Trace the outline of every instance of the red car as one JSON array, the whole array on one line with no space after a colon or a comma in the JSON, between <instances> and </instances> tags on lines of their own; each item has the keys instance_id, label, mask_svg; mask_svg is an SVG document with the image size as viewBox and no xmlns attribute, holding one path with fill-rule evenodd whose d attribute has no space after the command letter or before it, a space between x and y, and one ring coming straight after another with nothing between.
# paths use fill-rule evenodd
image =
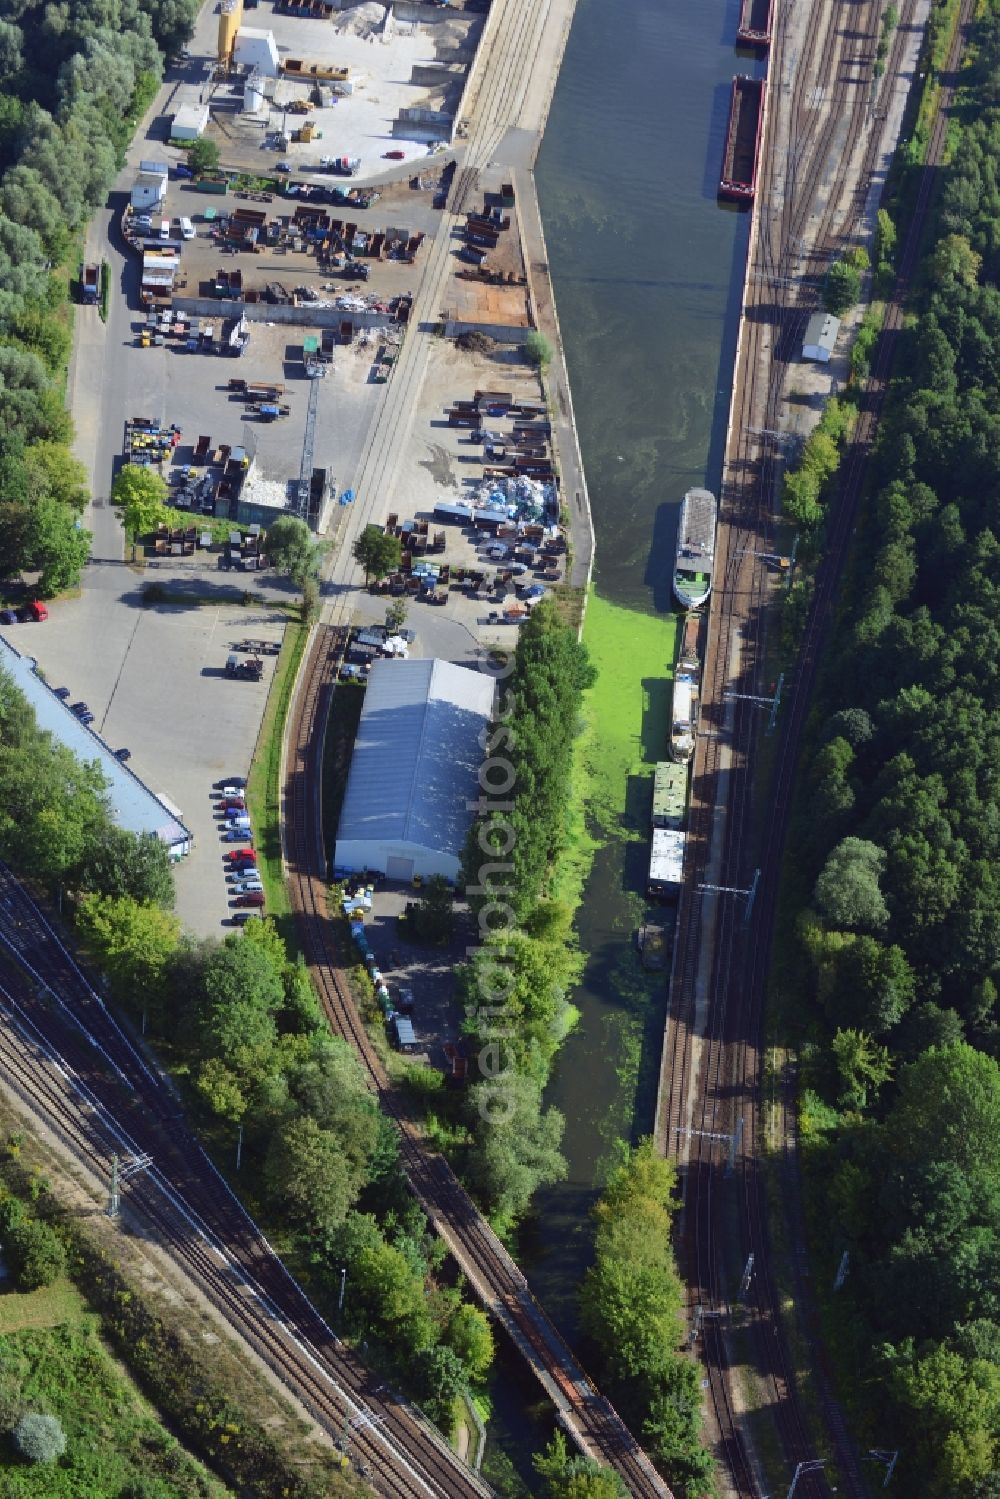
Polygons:
<instances>
[{"instance_id":1,"label":"red car","mask_svg":"<svg viewBox=\"0 0 1000 1499\"><path fill-rule=\"evenodd\" d=\"M244 798L240 797L231 797L225 799L219 804L221 809L227 813L242 812L246 810L246 803Z\"/></svg>"},{"instance_id":2,"label":"red car","mask_svg":"<svg viewBox=\"0 0 1000 1499\"><path fill-rule=\"evenodd\" d=\"M265 903L265 897L263 891L253 891L237 896L235 902L236 906L241 907L263 907Z\"/></svg>"},{"instance_id":3,"label":"red car","mask_svg":"<svg viewBox=\"0 0 1000 1499\"><path fill-rule=\"evenodd\" d=\"M385 159L401 160L405 159L405 152L401 150L390 150L383 154Z\"/></svg>"},{"instance_id":4,"label":"red car","mask_svg":"<svg viewBox=\"0 0 1000 1499\"><path fill-rule=\"evenodd\" d=\"M229 861L235 864L245 862L256 863L257 859L255 851L251 848L243 848L228 852L226 856Z\"/></svg>"}]
</instances>

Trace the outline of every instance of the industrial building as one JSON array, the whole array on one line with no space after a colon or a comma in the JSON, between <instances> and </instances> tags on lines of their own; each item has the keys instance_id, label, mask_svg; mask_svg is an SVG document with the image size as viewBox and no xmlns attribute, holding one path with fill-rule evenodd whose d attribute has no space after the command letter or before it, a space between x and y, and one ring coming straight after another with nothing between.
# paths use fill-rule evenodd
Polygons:
<instances>
[{"instance_id":1,"label":"industrial building","mask_svg":"<svg viewBox=\"0 0 1000 1499\"><path fill-rule=\"evenodd\" d=\"M840 327L840 320L828 313L819 311L810 316L803 341L802 359L823 363L829 362L833 353Z\"/></svg>"},{"instance_id":2,"label":"industrial building","mask_svg":"<svg viewBox=\"0 0 1000 1499\"><path fill-rule=\"evenodd\" d=\"M236 33L231 63L270 78L276 78L280 71L279 53L273 33L267 29L241 26Z\"/></svg>"},{"instance_id":3,"label":"industrial building","mask_svg":"<svg viewBox=\"0 0 1000 1499\"><path fill-rule=\"evenodd\" d=\"M178 811L162 794L155 794L125 765L121 764L104 741L78 718L36 671L36 661L18 651L0 635L0 667L9 674L32 707L39 728L48 733L83 762L97 762L108 787L107 794L113 821L117 827L136 834L153 833L165 844L174 860L190 852L193 840Z\"/></svg>"},{"instance_id":4,"label":"industrial building","mask_svg":"<svg viewBox=\"0 0 1000 1499\"><path fill-rule=\"evenodd\" d=\"M167 188L167 172L162 175L141 171L135 177L130 194L130 203L133 210L137 212L159 209L166 196Z\"/></svg>"},{"instance_id":5,"label":"industrial building","mask_svg":"<svg viewBox=\"0 0 1000 1499\"><path fill-rule=\"evenodd\" d=\"M180 106L174 116L171 127L171 139L179 141L192 141L201 137L208 125L210 116L209 106L196 103L187 103Z\"/></svg>"},{"instance_id":6,"label":"industrial building","mask_svg":"<svg viewBox=\"0 0 1000 1499\"><path fill-rule=\"evenodd\" d=\"M473 816L468 806L480 797L478 773L484 757L482 735L491 722L494 704L494 681L488 674L440 660L377 660L372 667L354 750L336 841L335 868L337 875L368 870L402 882L439 875L454 883L459 881L461 855Z\"/></svg>"}]
</instances>

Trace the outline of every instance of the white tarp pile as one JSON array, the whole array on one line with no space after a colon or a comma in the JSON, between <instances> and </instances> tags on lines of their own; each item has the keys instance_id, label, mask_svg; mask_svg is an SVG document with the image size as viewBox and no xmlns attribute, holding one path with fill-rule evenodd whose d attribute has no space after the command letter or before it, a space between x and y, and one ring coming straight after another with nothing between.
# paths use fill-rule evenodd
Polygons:
<instances>
[{"instance_id":1,"label":"white tarp pile","mask_svg":"<svg viewBox=\"0 0 1000 1499\"><path fill-rule=\"evenodd\" d=\"M521 476L511 478L485 478L475 492L474 504L478 508L505 511L510 519L529 524L553 524L558 520L559 508L555 484Z\"/></svg>"}]
</instances>

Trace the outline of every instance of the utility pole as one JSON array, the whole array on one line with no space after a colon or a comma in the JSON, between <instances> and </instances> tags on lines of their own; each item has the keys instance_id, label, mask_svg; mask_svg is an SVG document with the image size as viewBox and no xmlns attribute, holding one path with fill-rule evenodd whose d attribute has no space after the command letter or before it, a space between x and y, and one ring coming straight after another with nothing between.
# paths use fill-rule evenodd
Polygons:
<instances>
[{"instance_id":1,"label":"utility pole","mask_svg":"<svg viewBox=\"0 0 1000 1499\"><path fill-rule=\"evenodd\" d=\"M748 1256L741 1281L739 1296L741 1300L748 1292L753 1272L755 1256L752 1251Z\"/></svg>"},{"instance_id":2,"label":"utility pole","mask_svg":"<svg viewBox=\"0 0 1000 1499\"><path fill-rule=\"evenodd\" d=\"M800 1476L819 1471L825 1466L827 1460L806 1460L797 1464L793 1478L785 1499L792 1499Z\"/></svg>"},{"instance_id":3,"label":"utility pole","mask_svg":"<svg viewBox=\"0 0 1000 1499\"><path fill-rule=\"evenodd\" d=\"M842 1255L834 1280L832 1289L836 1292L843 1286L849 1266L849 1251L845 1250Z\"/></svg>"},{"instance_id":4,"label":"utility pole","mask_svg":"<svg viewBox=\"0 0 1000 1499\"><path fill-rule=\"evenodd\" d=\"M732 894L743 898L746 902L743 918L743 924L748 925L753 906L760 874L759 867L755 872L750 886L746 888L724 886L708 883L699 883L694 888L700 893Z\"/></svg>"},{"instance_id":5,"label":"utility pole","mask_svg":"<svg viewBox=\"0 0 1000 1499\"><path fill-rule=\"evenodd\" d=\"M345 1296L346 1280L347 1271L345 1267L341 1267L340 1276L340 1283L337 1308L338 1320L338 1325L341 1322Z\"/></svg>"},{"instance_id":6,"label":"utility pole","mask_svg":"<svg viewBox=\"0 0 1000 1499\"><path fill-rule=\"evenodd\" d=\"M886 1474L883 1485L883 1489L887 1487L891 1478L900 1454L900 1449L890 1450L889 1449L870 1449L868 1453L869 1457L886 1465Z\"/></svg>"},{"instance_id":7,"label":"utility pole","mask_svg":"<svg viewBox=\"0 0 1000 1499\"><path fill-rule=\"evenodd\" d=\"M114 1218L120 1214L120 1189L122 1183L143 1172L153 1165L152 1157L147 1154L133 1157L122 1165L117 1154L112 1154L111 1171L107 1212L108 1216Z\"/></svg>"},{"instance_id":8,"label":"utility pole","mask_svg":"<svg viewBox=\"0 0 1000 1499\"><path fill-rule=\"evenodd\" d=\"M238 1125L238 1133L236 1151L235 1169L239 1172L241 1165L241 1160L243 1140L243 1126L240 1122Z\"/></svg>"}]
</instances>

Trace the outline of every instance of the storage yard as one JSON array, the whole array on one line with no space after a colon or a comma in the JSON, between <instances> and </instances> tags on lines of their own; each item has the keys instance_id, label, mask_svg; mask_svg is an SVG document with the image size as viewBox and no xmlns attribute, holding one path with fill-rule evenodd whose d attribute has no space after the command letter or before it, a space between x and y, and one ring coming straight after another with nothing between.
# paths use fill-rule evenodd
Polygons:
<instances>
[{"instance_id":1,"label":"storage yard","mask_svg":"<svg viewBox=\"0 0 1000 1499\"><path fill-rule=\"evenodd\" d=\"M484 16L475 9L421 7L419 20L399 20L375 0L316 16L311 8L264 3L245 9L228 1L218 17L210 13L198 28L189 61L190 80L179 89L174 106L186 122L187 112L209 108L205 134L219 146L225 163L257 174L284 159L297 171L318 171L322 157L336 155L358 160L362 177L392 170L392 161L421 164L436 147L452 141L468 71L475 55ZM223 50L229 53L216 71Z\"/></svg>"}]
</instances>

